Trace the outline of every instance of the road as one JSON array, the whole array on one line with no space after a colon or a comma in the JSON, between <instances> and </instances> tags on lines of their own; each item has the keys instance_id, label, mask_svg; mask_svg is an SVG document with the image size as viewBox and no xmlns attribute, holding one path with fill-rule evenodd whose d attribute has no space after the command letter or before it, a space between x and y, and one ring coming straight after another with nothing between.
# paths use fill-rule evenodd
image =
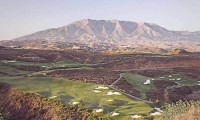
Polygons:
<instances>
[{"instance_id":1,"label":"road","mask_svg":"<svg viewBox=\"0 0 200 120\"><path fill-rule=\"evenodd\" d=\"M110 85L109 87L108 85L109 88L119 92L131 98L136 100L145 102L146 103L152 104L153 102L145 100L140 98L127 93L120 90Z\"/></svg>"},{"instance_id":2,"label":"road","mask_svg":"<svg viewBox=\"0 0 200 120\"><path fill-rule=\"evenodd\" d=\"M116 83L123 77L121 72L119 75L120 77L109 86L112 86Z\"/></svg>"}]
</instances>

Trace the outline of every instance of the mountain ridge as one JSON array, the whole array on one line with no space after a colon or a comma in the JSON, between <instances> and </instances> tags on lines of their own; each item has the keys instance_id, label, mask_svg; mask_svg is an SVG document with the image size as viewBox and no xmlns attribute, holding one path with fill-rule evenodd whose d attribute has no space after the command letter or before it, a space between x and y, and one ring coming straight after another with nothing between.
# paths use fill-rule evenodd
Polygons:
<instances>
[{"instance_id":1,"label":"mountain ridge","mask_svg":"<svg viewBox=\"0 0 200 120\"><path fill-rule=\"evenodd\" d=\"M153 23L139 22L124 21L112 20L99 20L86 19L78 21L77 21L67 25L60 27L56 28L52 28L45 30L44 30L27 35L17 38L13 39L15 40L28 39L34 38L32 39L39 38L44 38L44 34L42 37L42 33L47 32L45 33L49 34L52 32L56 32L56 36L60 35L63 37L67 37L64 39L68 40L74 35L79 35L82 33L81 32L85 32L89 34L95 35L95 37L100 38L102 38L97 35L99 35L103 36L104 35L108 37L110 35L114 35L111 37L116 37L121 35L125 35L128 37L132 38L138 34L139 34L145 37L153 39L153 36L155 39L155 37L159 38L164 37L167 35L177 35L189 33L199 33L197 32L175 31L171 31L162 27L158 25ZM48 38L52 40L53 37ZM36 36L35 38L32 36ZM83 35L82 38L84 35L84 34L81 35ZM81 36L79 36L80 37L81 39Z\"/></svg>"},{"instance_id":2,"label":"mountain ridge","mask_svg":"<svg viewBox=\"0 0 200 120\"><path fill-rule=\"evenodd\" d=\"M112 49L128 47L128 48L147 47L145 48L152 47L166 49L171 49L178 48L185 49L189 51L200 51L199 42L200 44L200 32L196 31L197 32L179 31L172 31L153 23L139 22L124 21L112 20L103 20L83 19L85 20L76 21L64 26L56 28L52 28L45 30L40 31L27 35L17 38L11 40L16 42L17 41L21 43L23 47L23 41L27 41L31 42L40 40L45 40L49 42L61 42L81 44L87 44L88 46L96 49L96 46L106 45L110 47L104 47L107 48ZM99 49L104 49L103 47Z\"/></svg>"}]
</instances>

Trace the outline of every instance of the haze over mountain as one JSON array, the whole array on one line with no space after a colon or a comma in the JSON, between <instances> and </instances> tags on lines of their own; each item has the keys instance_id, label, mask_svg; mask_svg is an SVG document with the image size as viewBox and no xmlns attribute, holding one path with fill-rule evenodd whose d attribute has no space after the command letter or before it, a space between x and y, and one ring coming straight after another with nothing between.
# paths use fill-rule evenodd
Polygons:
<instances>
[{"instance_id":1,"label":"haze over mountain","mask_svg":"<svg viewBox=\"0 0 200 120\"><path fill-rule=\"evenodd\" d=\"M45 40L49 42L59 42L74 43L92 45L107 45L111 48L121 48L125 47L136 48L158 48L167 49L180 48L185 49L191 51L200 51L200 31L195 32L181 31L171 31L164 28L158 25L150 23L140 22L121 21L115 20L98 20L84 19L86 20L77 21L65 26L59 28L55 28L41 31L14 39L11 41L16 41L20 42L25 41L29 41L28 44L36 40Z\"/></svg>"}]
</instances>

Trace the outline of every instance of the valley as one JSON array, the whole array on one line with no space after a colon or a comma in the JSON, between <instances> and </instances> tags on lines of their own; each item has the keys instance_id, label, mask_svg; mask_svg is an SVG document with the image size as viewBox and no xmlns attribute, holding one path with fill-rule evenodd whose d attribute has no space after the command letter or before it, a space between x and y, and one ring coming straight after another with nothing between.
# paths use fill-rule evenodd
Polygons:
<instances>
[{"instance_id":1,"label":"valley","mask_svg":"<svg viewBox=\"0 0 200 120\"><path fill-rule=\"evenodd\" d=\"M180 100L200 100L200 60L199 53L185 52L180 52L177 54L120 54L109 54L98 52L82 50L67 50L63 51L53 50L14 49L6 47L0 49L0 83L7 83L13 85L18 90L19 90L36 95L42 96L51 100L58 100L62 104L89 110L90 113L104 118L115 119L134 119L135 116L141 116L147 119L159 117L151 113L158 111L154 108L161 108L166 103L176 102ZM11 117L18 117L12 107ZM10 108L1 103L5 111L10 111ZM1 97L0 100L5 99Z\"/></svg>"},{"instance_id":2,"label":"valley","mask_svg":"<svg viewBox=\"0 0 200 120\"><path fill-rule=\"evenodd\" d=\"M46 0L0 0L0 88L0 120L200 120L200 26L199 22L200 16L200 0L121 0Z\"/></svg>"}]
</instances>

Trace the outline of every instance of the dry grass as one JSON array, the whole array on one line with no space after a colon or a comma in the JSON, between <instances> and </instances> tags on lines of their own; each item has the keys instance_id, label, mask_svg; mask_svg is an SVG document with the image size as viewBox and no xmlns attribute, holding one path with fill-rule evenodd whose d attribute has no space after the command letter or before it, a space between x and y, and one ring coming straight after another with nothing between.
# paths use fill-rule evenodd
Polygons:
<instances>
[{"instance_id":1,"label":"dry grass","mask_svg":"<svg viewBox=\"0 0 200 120\"><path fill-rule=\"evenodd\" d=\"M200 109L198 108L192 107L188 112L175 116L175 119L173 120L200 120Z\"/></svg>"},{"instance_id":2,"label":"dry grass","mask_svg":"<svg viewBox=\"0 0 200 120\"><path fill-rule=\"evenodd\" d=\"M200 101L188 101L190 102L186 101L185 102L181 101L178 101L177 103L167 104L165 107L165 108L164 112L159 120L200 120Z\"/></svg>"}]
</instances>

